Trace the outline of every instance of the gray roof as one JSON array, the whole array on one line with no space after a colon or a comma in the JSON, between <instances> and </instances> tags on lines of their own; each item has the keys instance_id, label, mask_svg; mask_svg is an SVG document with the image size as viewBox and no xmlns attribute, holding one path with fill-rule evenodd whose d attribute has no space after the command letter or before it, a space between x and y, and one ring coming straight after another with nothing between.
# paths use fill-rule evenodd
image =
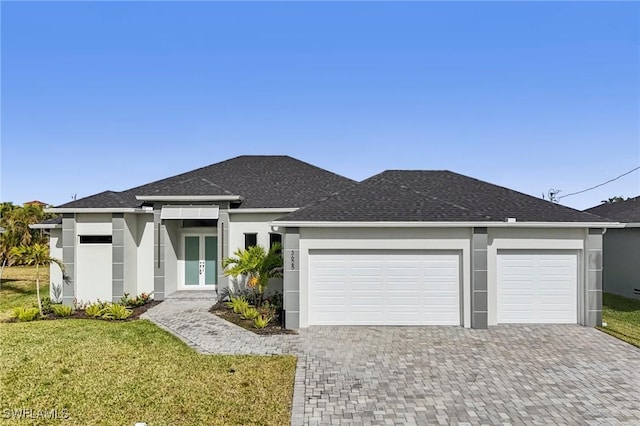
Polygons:
<instances>
[{"instance_id":1,"label":"gray roof","mask_svg":"<svg viewBox=\"0 0 640 426\"><path fill-rule=\"evenodd\" d=\"M626 223L640 223L640 196L628 199L627 200L610 203L605 203L585 210L585 212L598 215L615 221Z\"/></svg>"},{"instance_id":2,"label":"gray roof","mask_svg":"<svg viewBox=\"0 0 640 426\"><path fill-rule=\"evenodd\" d=\"M278 220L289 221L386 221L403 222L426 221L503 221L507 218L515 218L520 222L604 222L606 219L534 197L506 188L448 171L408 171L390 170L379 174L332 195L327 199L286 215Z\"/></svg>"},{"instance_id":3,"label":"gray roof","mask_svg":"<svg viewBox=\"0 0 640 426\"><path fill-rule=\"evenodd\" d=\"M241 156L120 192L107 191L58 206L62 208L101 208L138 207L143 203L137 200L135 196L236 195L245 198L239 208L295 208L309 205L321 197L332 194L354 183L352 180L288 156Z\"/></svg>"},{"instance_id":4,"label":"gray roof","mask_svg":"<svg viewBox=\"0 0 640 426\"><path fill-rule=\"evenodd\" d=\"M40 222L40 224L53 225L61 225L62 223L62 215L58 215L58 216L48 219L44 221Z\"/></svg>"}]
</instances>

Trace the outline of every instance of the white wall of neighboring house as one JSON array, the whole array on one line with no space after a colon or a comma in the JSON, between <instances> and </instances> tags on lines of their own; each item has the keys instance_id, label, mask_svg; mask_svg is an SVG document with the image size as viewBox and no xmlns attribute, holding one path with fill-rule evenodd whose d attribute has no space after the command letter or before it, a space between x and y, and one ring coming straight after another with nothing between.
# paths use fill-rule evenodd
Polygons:
<instances>
[{"instance_id":1,"label":"white wall of neighboring house","mask_svg":"<svg viewBox=\"0 0 640 426\"><path fill-rule=\"evenodd\" d=\"M245 233L257 233L257 244L268 249L270 238L269 234L273 232L269 222L278 218L284 215L284 213L234 213L230 214L229 233L229 251L228 256L232 256L237 249L244 249L245 239ZM270 279L268 292L272 292L277 291L282 292L283 288L283 279Z\"/></svg>"},{"instance_id":2,"label":"white wall of neighboring house","mask_svg":"<svg viewBox=\"0 0 640 426\"><path fill-rule=\"evenodd\" d=\"M136 260L137 264L136 289L136 294L145 293L150 293L154 291L154 226L152 214L141 214L137 216L137 233L136 237L137 251L137 256Z\"/></svg>"},{"instance_id":3,"label":"white wall of neighboring house","mask_svg":"<svg viewBox=\"0 0 640 426\"><path fill-rule=\"evenodd\" d=\"M51 229L49 238L50 248L50 256L61 261L63 260L62 237L62 229ZM64 285L62 271L58 265L52 263L50 266L50 296L53 301L54 299L54 286L60 286Z\"/></svg>"},{"instance_id":4,"label":"white wall of neighboring house","mask_svg":"<svg viewBox=\"0 0 640 426\"><path fill-rule=\"evenodd\" d=\"M76 274L74 279L76 299L80 301L105 300L111 300L112 296L112 244L80 244L79 235L112 235L112 221L111 214L77 214L76 219L76 255L75 262Z\"/></svg>"}]
</instances>

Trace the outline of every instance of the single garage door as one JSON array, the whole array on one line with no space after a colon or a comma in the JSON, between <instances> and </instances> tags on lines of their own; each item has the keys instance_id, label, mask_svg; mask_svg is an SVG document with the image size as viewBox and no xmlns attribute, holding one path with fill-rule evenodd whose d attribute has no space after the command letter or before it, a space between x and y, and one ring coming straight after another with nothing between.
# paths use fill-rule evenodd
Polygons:
<instances>
[{"instance_id":1,"label":"single garage door","mask_svg":"<svg viewBox=\"0 0 640 426\"><path fill-rule=\"evenodd\" d=\"M498 323L577 323L577 257L576 253L548 252L514 252L499 252L497 259Z\"/></svg>"},{"instance_id":2,"label":"single garage door","mask_svg":"<svg viewBox=\"0 0 640 426\"><path fill-rule=\"evenodd\" d=\"M406 251L346 250L342 251L312 251L310 255L310 311L309 322L313 325L461 325L460 302L459 254L452 252Z\"/></svg>"}]
</instances>

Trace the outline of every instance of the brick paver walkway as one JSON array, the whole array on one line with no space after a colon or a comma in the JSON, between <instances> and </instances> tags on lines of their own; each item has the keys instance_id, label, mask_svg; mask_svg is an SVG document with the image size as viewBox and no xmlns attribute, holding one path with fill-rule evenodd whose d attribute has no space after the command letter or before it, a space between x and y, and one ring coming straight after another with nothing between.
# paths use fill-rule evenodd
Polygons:
<instances>
[{"instance_id":1,"label":"brick paver walkway","mask_svg":"<svg viewBox=\"0 0 640 426\"><path fill-rule=\"evenodd\" d=\"M220 319L207 311L213 302L192 300L169 300L148 311L144 317L175 334L196 350L209 354L294 354L298 356L292 415L292 425L375 424L423 425L428 424L514 424L582 424L599 425L640 424L640 350L594 329L577 326L498 326L485 331L451 327L312 327L301 331L299 335L258 336Z\"/></svg>"}]
</instances>

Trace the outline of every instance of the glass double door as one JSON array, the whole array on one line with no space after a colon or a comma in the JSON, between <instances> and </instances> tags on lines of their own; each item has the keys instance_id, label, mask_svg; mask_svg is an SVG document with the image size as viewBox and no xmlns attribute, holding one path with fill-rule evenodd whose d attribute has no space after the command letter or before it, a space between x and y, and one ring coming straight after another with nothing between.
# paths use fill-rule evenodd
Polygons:
<instances>
[{"instance_id":1,"label":"glass double door","mask_svg":"<svg viewBox=\"0 0 640 426\"><path fill-rule=\"evenodd\" d=\"M217 237L215 236L200 234L183 235L184 261L184 286L192 288L202 286L212 286L217 284Z\"/></svg>"}]
</instances>

